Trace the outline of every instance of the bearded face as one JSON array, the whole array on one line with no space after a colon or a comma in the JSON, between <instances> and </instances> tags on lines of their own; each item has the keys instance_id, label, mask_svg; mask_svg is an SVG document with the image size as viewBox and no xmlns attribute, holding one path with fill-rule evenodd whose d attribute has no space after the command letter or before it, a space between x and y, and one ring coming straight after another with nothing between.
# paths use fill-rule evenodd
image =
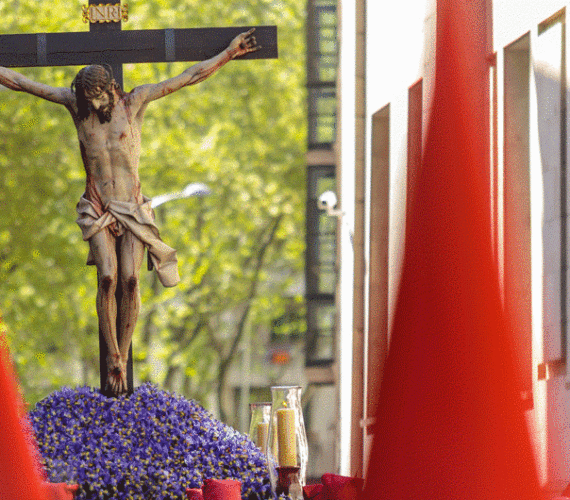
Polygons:
<instances>
[{"instance_id":1,"label":"bearded face","mask_svg":"<svg viewBox=\"0 0 570 500\"><path fill-rule=\"evenodd\" d=\"M86 94L86 98L88 102L91 113L96 114L101 124L110 122L115 102L114 94L109 90L105 90L93 95Z\"/></svg>"},{"instance_id":2,"label":"bearded face","mask_svg":"<svg viewBox=\"0 0 570 500\"><path fill-rule=\"evenodd\" d=\"M83 120L87 119L91 114L97 115L101 124L111 121L112 111L115 103L115 99L113 89L117 87L109 68L99 65L92 65L84 68L78 73L72 84L72 89L76 95L79 119Z\"/></svg>"}]
</instances>

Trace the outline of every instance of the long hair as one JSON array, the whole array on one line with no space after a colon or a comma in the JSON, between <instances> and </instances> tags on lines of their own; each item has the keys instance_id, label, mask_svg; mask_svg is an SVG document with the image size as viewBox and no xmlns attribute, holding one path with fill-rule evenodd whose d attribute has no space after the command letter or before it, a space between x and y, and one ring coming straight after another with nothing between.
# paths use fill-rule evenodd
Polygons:
<instances>
[{"instance_id":1,"label":"long hair","mask_svg":"<svg viewBox=\"0 0 570 500\"><path fill-rule=\"evenodd\" d=\"M104 65L90 65L83 68L78 72L71 85L71 89L75 95L78 109L78 115L80 120L84 120L89 116L91 111L87 95L92 94L98 89L102 94L113 87L121 97L125 94L114 79L111 67L107 64Z\"/></svg>"}]
</instances>

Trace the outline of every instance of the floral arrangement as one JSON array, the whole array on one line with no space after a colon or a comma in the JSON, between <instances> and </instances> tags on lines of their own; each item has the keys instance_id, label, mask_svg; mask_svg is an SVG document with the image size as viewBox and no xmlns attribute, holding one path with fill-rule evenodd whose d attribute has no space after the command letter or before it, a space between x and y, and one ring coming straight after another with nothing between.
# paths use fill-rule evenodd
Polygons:
<instances>
[{"instance_id":1,"label":"floral arrangement","mask_svg":"<svg viewBox=\"0 0 570 500\"><path fill-rule=\"evenodd\" d=\"M104 397L96 389L85 387L75 389L65 388L52 394L38 403L29 416L50 482L75 483L81 485L75 497L79 500L96 499L185 499L185 488L201 488L204 478L235 479L242 482L242 498L249 500L260 500L272 497L266 458L247 436L216 420L201 406L178 395L163 391L150 384L144 384L136 389L132 395L113 398Z\"/></svg>"}]
</instances>

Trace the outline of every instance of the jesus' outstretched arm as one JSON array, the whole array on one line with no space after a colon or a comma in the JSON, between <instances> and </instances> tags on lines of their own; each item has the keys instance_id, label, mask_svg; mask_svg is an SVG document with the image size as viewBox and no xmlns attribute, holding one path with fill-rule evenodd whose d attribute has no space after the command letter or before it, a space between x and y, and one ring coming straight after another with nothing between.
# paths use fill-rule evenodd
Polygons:
<instances>
[{"instance_id":1,"label":"jesus' outstretched arm","mask_svg":"<svg viewBox=\"0 0 570 500\"><path fill-rule=\"evenodd\" d=\"M232 59L260 49L253 35L254 28L235 37L225 50L210 59L200 62L192 66L179 75L159 83L143 85L133 89L132 94L133 98L138 101L143 107L150 102L170 94L184 87L196 84L206 79Z\"/></svg>"},{"instance_id":2,"label":"jesus' outstretched arm","mask_svg":"<svg viewBox=\"0 0 570 500\"><path fill-rule=\"evenodd\" d=\"M11 69L0 66L0 84L12 90L26 92L49 101L69 106L76 100L70 88L66 88L54 87L41 83L36 82Z\"/></svg>"}]
</instances>

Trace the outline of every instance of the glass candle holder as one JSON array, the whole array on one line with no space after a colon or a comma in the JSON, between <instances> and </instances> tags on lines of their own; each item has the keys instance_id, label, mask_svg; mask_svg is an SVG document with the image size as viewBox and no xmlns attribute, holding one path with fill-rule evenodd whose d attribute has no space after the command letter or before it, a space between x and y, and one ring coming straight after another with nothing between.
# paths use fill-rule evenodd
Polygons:
<instances>
[{"instance_id":1,"label":"glass candle holder","mask_svg":"<svg viewBox=\"0 0 570 500\"><path fill-rule=\"evenodd\" d=\"M251 417L250 421L249 434L250 439L260 448L265 455L267 455L267 442L271 412L271 402L258 402L256 403L250 403L250 409Z\"/></svg>"},{"instance_id":2,"label":"glass candle holder","mask_svg":"<svg viewBox=\"0 0 570 500\"><path fill-rule=\"evenodd\" d=\"M272 489L275 496L285 494L294 500L303 499L302 487L306 485L306 475L308 459L308 446L301 404L301 386L275 386L271 388L272 397L271 414L267 444L269 468Z\"/></svg>"}]
</instances>

